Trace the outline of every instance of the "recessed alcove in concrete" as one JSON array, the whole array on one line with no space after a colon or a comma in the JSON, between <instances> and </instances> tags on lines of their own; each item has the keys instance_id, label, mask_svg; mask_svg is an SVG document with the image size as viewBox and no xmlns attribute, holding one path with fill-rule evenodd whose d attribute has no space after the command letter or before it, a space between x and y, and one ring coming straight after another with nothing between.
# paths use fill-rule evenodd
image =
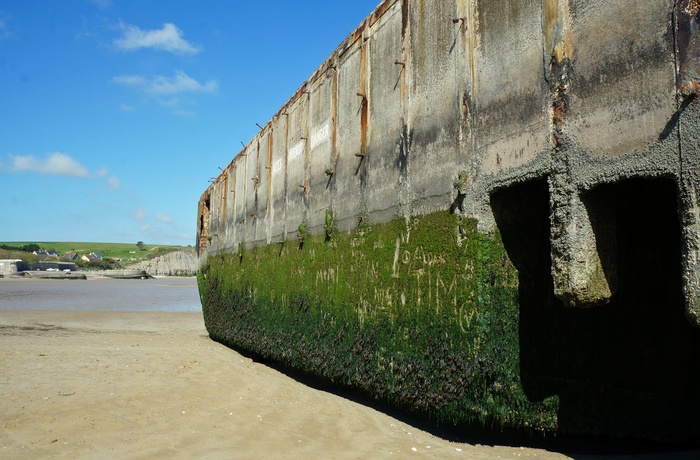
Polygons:
<instances>
[{"instance_id":1,"label":"recessed alcove in concrete","mask_svg":"<svg viewBox=\"0 0 700 460\"><path fill-rule=\"evenodd\" d=\"M585 309L568 308L554 294L551 272L549 240L549 193L545 179L514 186L491 194L491 202L496 220L509 256L519 271L521 379L528 396L536 401L557 394L560 399L559 423L561 432L609 432L624 426L630 436L647 436L656 432L675 433L681 438L694 430L692 421L700 408L700 398L695 390L700 384L700 375L696 364L700 358L700 332L686 319L682 285L681 232L677 211L677 193L675 181L668 179L632 179L598 187L582 198L589 208L598 203L610 207L604 213L615 221L614 231L604 230L600 235L615 241L601 241L599 251L612 246L616 248L614 260L618 288L608 304ZM598 221L593 228L605 228L605 223Z\"/></svg>"}]
</instances>

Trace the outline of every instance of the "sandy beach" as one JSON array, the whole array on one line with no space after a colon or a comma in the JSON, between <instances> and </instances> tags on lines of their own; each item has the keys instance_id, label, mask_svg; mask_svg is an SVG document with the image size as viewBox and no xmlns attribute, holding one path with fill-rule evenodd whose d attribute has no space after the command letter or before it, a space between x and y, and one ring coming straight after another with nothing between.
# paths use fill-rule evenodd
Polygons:
<instances>
[{"instance_id":1,"label":"sandy beach","mask_svg":"<svg viewBox=\"0 0 700 460\"><path fill-rule=\"evenodd\" d=\"M305 385L273 369L253 361L208 339L200 313L28 311L1 311L0 316L0 458L26 459L47 458L300 458L450 458L528 458L553 459L570 457L537 449L513 447L496 447L453 443L414 428L372 408Z\"/></svg>"},{"instance_id":2,"label":"sandy beach","mask_svg":"<svg viewBox=\"0 0 700 460\"><path fill-rule=\"evenodd\" d=\"M525 447L497 446L452 442L423 431L382 412L334 394L309 387L280 372L252 360L207 338L201 313L58 311L8 311L0 311L0 458L17 459L57 458L182 458L233 459L260 458L313 459L407 458L484 459L531 458L543 459L592 458L587 455L568 455ZM639 458L694 458L692 453L667 456L633 456Z\"/></svg>"}]
</instances>

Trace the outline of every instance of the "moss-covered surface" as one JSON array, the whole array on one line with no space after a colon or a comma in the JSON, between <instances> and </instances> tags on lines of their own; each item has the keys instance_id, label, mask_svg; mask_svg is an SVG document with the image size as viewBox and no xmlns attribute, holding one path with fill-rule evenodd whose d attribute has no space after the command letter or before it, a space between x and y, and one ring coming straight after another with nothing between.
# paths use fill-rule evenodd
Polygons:
<instances>
[{"instance_id":1,"label":"moss-covered surface","mask_svg":"<svg viewBox=\"0 0 700 460\"><path fill-rule=\"evenodd\" d=\"M206 327L215 340L346 387L358 389L392 405L425 415L438 422L481 424L492 427L553 431L557 428L558 399L551 398L539 403L529 402L521 386L519 371L519 320L517 272L509 260L498 235L483 235L476 230L476 222L442 212L406 221L402 219L387 224L355 229L349 233L332 232L274 245L251 249L239 254L222 254L210 256L198 276Z\"/></svg>"}]
</instances>

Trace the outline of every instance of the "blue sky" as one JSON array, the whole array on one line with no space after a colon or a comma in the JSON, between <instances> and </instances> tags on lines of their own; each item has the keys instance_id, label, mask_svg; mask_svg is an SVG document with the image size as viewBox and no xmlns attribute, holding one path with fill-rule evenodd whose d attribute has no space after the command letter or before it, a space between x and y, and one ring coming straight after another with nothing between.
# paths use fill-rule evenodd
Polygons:
<instances>
[{"instance_id":1,"label":"blue sky","mask_svg":"<svg viewBox=\"0 0 700 460\"><path fill-rule=\"evenodd\" d=\"M92 241L195 245L197 201L221 166L225 167L258 130L256 123L263 125L355 27L374 10L380 0L337 1L333 0L217 0L195 1L159 0L1 0L0 5L0 241Z\"/></svg>"}]
</instances>

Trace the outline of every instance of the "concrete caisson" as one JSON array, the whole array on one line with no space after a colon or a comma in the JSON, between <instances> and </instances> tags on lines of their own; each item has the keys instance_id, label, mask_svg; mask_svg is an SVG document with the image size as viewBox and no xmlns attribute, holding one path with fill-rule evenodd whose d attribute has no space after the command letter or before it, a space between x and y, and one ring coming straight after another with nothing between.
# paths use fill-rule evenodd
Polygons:
<instances>
[{"instance_id":1,"label":"concrete caisson","mask_svg":"<svg viewBox=\"0 0 700 460\"><path fill-rule=\"evenodd\" d=\"M198 248L202 264L213 255L297 238L300 229L321 235L329 212L340 231L447 210L478 219L481 232L500 231L523 280L540 284L553 295L541 302L591 309L629 305L638 283L649 281L645 274L669 266L655 278L678 288L684 316L692 328L700 327L700 84L699 5L695 0L456 0L385 0L331 55L242 150L203 194L199 204ZM547 265L543 276L529 279L524 272L535 263L521 257L530 241L540 241L537 266ZM655 265L640 270L631 262L643 250L638 265L653 260Z\"/></svg>"}]
</instances>

